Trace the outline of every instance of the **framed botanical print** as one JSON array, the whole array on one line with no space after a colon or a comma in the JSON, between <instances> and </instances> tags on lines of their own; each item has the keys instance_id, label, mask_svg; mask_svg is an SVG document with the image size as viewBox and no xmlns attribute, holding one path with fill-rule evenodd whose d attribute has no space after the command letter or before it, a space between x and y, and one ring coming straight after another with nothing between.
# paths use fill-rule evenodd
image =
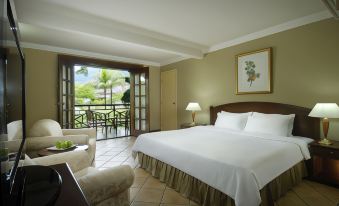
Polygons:
<instances>
[{"instance_id":1,"label":"framed botanical print","mask_svg":"<svg viewBox=\"0 0 339 206\"><path fill-rule=\"evenodd\" d=\"M272 59L271 61L272 55L272 48L267 48L249 52L240 54L236 56L236 94L250 94L271 93L272 91Z\"/></svg>"}]
</instances>

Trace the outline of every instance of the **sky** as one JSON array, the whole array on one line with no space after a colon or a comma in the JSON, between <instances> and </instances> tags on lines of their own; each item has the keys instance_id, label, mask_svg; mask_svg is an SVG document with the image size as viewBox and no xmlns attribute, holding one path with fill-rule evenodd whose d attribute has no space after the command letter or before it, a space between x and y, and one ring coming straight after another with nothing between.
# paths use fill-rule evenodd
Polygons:
<instances>
[{"instance_id":1,"label":"sky","mask_svg":"<svg viewBox=\"0 0 339 206\"><path fill-rule=\"evenodd\" d=\"M94 67L87 67L88 69L88 76L83 75L79 75L75 73L74 78L76 84L83 84L88 83L92 81L95 81L100 71L100 68ZM121 71L123 74L123 76L128 77L130 76L128 71ZM81 66L74 66L74 70L75 72L81 68Z\"/></svg>"}]
</instances>

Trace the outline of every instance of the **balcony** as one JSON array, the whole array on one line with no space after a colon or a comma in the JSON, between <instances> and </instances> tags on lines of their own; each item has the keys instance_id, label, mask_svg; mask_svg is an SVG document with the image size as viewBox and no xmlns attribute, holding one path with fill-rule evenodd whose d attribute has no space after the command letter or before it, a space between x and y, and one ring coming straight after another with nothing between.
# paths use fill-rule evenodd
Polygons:
<instances>
[{"instance_id":1,"label":"balcony","mask_svg":"<svg viewBox=\"0 0 339 206\"><path fill-rule=\"evenodd\" d=\"M77 104L73 106L75 110L74 121L75 128L96 128L97 132L97 140L111 139L114 138L129 136L131 131L130 124L130 104Z\"/></svg>"}]
</instances>

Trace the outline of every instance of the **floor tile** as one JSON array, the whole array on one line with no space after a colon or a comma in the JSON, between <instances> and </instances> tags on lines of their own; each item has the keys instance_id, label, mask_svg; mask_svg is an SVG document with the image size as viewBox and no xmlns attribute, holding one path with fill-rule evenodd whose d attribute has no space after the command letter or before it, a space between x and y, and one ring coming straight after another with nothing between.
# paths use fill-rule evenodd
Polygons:
<instances>
[{"instance_id":1,"label":"floor tile","mask_svg":"<svg viewBox=\"0 0 339 206\"><path fill-rule=\"evenodd\" d=\"M125 156L126 157L120 157L122 156L118 157L120 156L116 156L114 157L109 161L118 161L123 162L129 158Z\"/></svg>"},{"instance_id":2,"label":"floor tile","mask_svg":"<svg viewBox=\"0 0 339 206\"><path fill-rule=\"evenodd\" d=\"M135 202L132 203L131 206L159 206L159 203L154 203L140 202L135 201Z\"/></svg>"},{"instance_id":3,"label":"floor tile","mask_svg":"<svg viewBox=\"0 0 339 206\"><path fill-rule=\"evenodd\" d=\"M140 188L145 182L147 178L145 177L136 177L135 176L134 181L132 185L132 187L136 187Z\"/></svg>"},{"instance_id":4,"label":"floor tile","mask_svg":"<svg viewBox=\"0 0 339 206\"><path fill-rule=\"evenodd\" d=\"M120 154L120 151L107 151L109 152L105 152L104 155L116 156L116 155Z\"/></svg>"},{"instance_id":5,"label":"floor tile","mask_svg":"<svg viewBox=\"0 0 339 206\"><path fill-rule=\"evenodd\" d=\"M138 193L135 199L135 201L146 202L156 203L160 203L163 195L163 190L153 189L144 189L142 188Z\"/></svg>"},{"instance_id":6,"label":"floor tile","mask_svg":"<svg viewBox=\"0 0 339 206\"><path fill-rule=\"evenodd\" d=\"M104 163L102 167L113 167L121 165L123 162L119 161L109 161L105 163L105 165Z\"/></svg>"},{"instance_id":7,"label":"floor tile","mask_svg":"<svg viewBox=\"0 0 339 206\"><path fill-rule=\"evenodd\" d=\"M95 156L95 160L103 161L107 161L113 158L111 157L113 156L107 155L109 156L101 155L96 157Z\"/></svg>"},{"instance_id":8,"label":"floor tile","mask_svg":"<svg viewBox=\"0 0 339 206\"><path fill-rule=\"evenodd\" d=\"M151 175L143 169L141 168L137 168L134 170L135 176L136 177L147 177Z\"/></svg>"},{"instance_id":9,"label":"floor tile","mask_svg":"<svg viewBox=\"0 0 339 206\"><path fill-rule=\"evenodd\" d=\"M107 148L106 151L109 152L120 152L124 150L124 148L114 147L110 148Z\"/></svg>"},{"instance_id":10,"label":"floor tile","mask_svg":"<svg viewBox=\"0 0 339 206\"><path fill-rule=\"evenodd\" d=\"M159 180L151 176L146 180L146 181L142 187L143 188L157 189L161 189L161 190L165 189L165 184L160 182Z\"/></svg>"},{"instance_id":11,"label":"floor tile","mask_svg":"<svg viewBox=\"0 0 339 206\"><path fill-rule=\"evenodd\" d=\"M182 196L177 192L171 189L166 188L166 189L163 196L162 201L161 203L172 204L184 204L189 205L189 200L186 198Z\"/></svg>"},{"instance_id":12,"label":"floor tile","mask_svg":"<svg viewBox=\"0 0 339 206\"><path fill-rule=\"evenodd\" d=\"M101 167L105 162L106 164L106 161L96 160L95 162L95 166L96 168Z\"/></svg>"}]
</instances>

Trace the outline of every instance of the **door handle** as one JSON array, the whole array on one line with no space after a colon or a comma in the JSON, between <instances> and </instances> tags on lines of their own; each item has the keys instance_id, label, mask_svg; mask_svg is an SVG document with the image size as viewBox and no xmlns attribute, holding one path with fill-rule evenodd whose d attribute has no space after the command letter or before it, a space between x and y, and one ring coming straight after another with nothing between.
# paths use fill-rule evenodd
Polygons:
<instances>
[{"instance_id":1,"label":"door handle","mask_svg":"<svg viewBox=\"0 0 339 206\"><path fill-rule=\"evenodd\" d=\"M172 104L176 104L174 101Z\"/></svg>"}]
</instances>

